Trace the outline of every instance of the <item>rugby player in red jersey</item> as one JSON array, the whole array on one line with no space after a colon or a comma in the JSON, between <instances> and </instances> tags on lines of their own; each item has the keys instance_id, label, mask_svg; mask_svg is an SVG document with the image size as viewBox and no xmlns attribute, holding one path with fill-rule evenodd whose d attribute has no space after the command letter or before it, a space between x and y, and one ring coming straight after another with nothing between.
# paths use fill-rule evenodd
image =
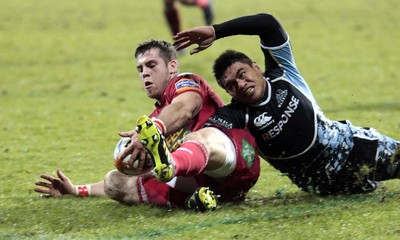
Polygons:
<instances>
[{"instance_id":1,"label":"rugby player in red jersey","mask_svg":"<svg viewBox=\"0 0 400 240\"><path fill-rule=\"evenodd\" d=\"M102 196L106 195L113 199L126 204L147 203L172 207L176 206L181 207L196 208L200 210L214 209L216 204L212 191L221 196L221 200L233 201L242 200L246 193L255 183L259 175L259 160L254 147L255 143L253 138L244 130L238 130L227 135L216 129L208 128L208 138L213 140L214 149L208 149L209 143L196 142L193 140L185 142L181 145L192 149L191 161L182 161L177 166L180 171L185 173L183 177L171 177L166 184L151 176L130 176L114 170L107 173L104 180L97 183L76 186L58 169L56 177L46 174L40 176L48 181L37 181L35 191L47 196L60 196L68 194L79 196ZM174 150L185 135L191 136L192 132L198 131L207 120L223 103L202 77L191 73L179 73L179 64L176 58L176 53L172 45L162 41L151 40L140 45L136 50L137 69L144 88L149 98L156 99L155 109L150 115L151 121L166 138L165 143L169 149ZM131 137L131 145L116 159L117 163L131 153L130 166L138 157L139 168L143 166L145 159L146 151L138 138L136 131L119 133L122 137ZM187 200L197 195L203 202L193 202ZM232 181L224 181L229 178L239 183L227 185ZM202 206L204 200L209 201L208 205ZM242 147L246 147L246 153L242 152ZM228 137L239 137L233 140Z\"/></svg>"}]
</instances>

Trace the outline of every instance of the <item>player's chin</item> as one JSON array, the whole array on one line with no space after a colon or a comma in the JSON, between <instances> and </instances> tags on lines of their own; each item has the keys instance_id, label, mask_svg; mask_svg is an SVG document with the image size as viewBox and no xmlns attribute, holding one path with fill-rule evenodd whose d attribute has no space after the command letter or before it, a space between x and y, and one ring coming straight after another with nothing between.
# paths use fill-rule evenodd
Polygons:
<instances>
[{"instance_id":1,"label":"player's chin","mask_svg":"<svg viewBox=\"0 0 400 240\"><path fill-rule=\"evenodd\" d=\"M146 93L149 98L154 99L159 99L162 97L162 93L161 95L156 91L148 91L146 88Z\"/></svg>"}]
</instances>

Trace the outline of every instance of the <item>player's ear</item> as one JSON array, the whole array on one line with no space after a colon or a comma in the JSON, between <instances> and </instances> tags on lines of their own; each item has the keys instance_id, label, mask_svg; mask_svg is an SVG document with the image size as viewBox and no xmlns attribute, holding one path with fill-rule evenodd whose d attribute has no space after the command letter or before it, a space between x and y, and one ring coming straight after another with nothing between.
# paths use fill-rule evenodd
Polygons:
<instances>
[{"instance_id":1,"label":"player's ear","mask_svg":"<svg viewBox=\"0 0 400 240\"><path fill-rule=\"evenodd\" d=\"M252 65L252 67L261 72L262 73L263 73L259 65L255 62L253 62Z\"/></svg>"},{"instance_id":2,"label":"player's ear","mask_svg":"<svg viewBox=\"0 0 400 240\"><path fill-rule=\"evenodd\" d=\"M177 73L179 68L179 62L176 60L171 60L168 64L168 68L170 73Z\"/></svg>"}]
</instances>

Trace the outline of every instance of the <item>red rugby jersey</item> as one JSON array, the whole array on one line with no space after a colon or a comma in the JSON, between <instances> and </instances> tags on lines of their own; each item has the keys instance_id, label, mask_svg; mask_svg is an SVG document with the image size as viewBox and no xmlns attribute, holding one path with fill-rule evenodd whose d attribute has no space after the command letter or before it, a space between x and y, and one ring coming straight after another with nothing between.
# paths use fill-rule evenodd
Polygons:
<instances>
[{"instance_id":1,"label":"red rugby jersey","mask_svg":"<svg viewBox=\"0 0 400 240\"><path fill-rule=\"evenodd\" d=\"M173 78L167 86L161 99L155 103L155 110L150 115L150 117L157 117L160 112L163 108L171 103L174 98L183 93L189 91L199 93L203 101L203 105L197 114L189 122L184 128L177 132L168 136L167 141L170 150L176 149L175 148L176 143L190 132L194 132L201 128L210 116L219 108L223 106L223 101L208 84L206 80L198 75L191 73L182 73Z\"/></svg>"}]
</instances>

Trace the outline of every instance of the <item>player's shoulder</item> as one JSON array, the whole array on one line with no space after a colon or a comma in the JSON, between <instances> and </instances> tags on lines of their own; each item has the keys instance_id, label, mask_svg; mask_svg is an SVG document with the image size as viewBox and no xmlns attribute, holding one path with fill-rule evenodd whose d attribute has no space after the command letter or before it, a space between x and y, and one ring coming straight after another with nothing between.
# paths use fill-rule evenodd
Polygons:
<instances>
[{"instance_id":1,"label":"player's shoulder","mask_svg":"<svg viewBox=\"0 0 400 240\"><path fill-rule=\"evenodd\" d=\"M201 76L194 73L188 72L184 72L186 73L181 73L179 74L171 81L175 86L178 89L182 87L191 87L201 89L206 92L211 88L206 80L206 79Z\"/></svg>"},{"instance_id":2,"label":"player's shoulder","mask_svg":"<svg viewBox=\"0 0 400 240\"><path fill-rule=\"evenodd\" d=\"M220 117L229 119L232 118L241 117L245 115L246 113L246 107L238 102L234 102L234 101L230 103L223 106L218 109L214 115L219 115Z\"/></svg>"},{"instance_id":3,"label":"player's shoulder","mask_svg":"<svg viewBox=\"0 0 400 240\"><path fill-rule=\"evenodd\" d=\"M178 81L182 79L193 80L191 81L202 82L206 82L205 78L204 78L201 76L197 74L190 72L186 72L178 74L175 78L176 81Z\"/></svg>"},{"instance_id":4,"label":"player's shoulder","mask_svg":"<svg viewBox=\"0 0 400 240\"><path fill-rule=\"evenodd\" d=\"M243 127L245 122L245 113L242 111L237 111L235 110L240 110L229 104L218 109L207 121L205 125L206 126L210 126L221 127L226 129L239 128Z\"/></svg>"}]
</instances>

